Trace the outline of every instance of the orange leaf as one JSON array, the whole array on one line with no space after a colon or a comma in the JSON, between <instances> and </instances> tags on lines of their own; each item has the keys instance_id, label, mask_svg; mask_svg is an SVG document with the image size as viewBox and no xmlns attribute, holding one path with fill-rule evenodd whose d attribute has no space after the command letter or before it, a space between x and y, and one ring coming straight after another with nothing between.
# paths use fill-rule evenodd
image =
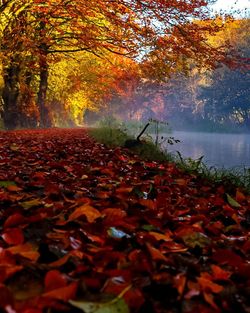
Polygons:
<instances>
[{"instance_id":1,"label":"orange leaf","mask_svg":"<svg viewBox=\"0 0 250 313\"><path fill-rule=\"evenodd\" d=\"M63 287L66 287L67 283L65 277L57 270L52 270L48 272L47 271L44 282L45 286L45 290L48 291L49 291Z\"/></svg>"},{"instance_id":2,"label":"orange leaf","mask_svg":"<svg viewBox=\"0 0 250 313\"><path fill-rule=\"evenodd\" d=\"M84 204L84 205L77 208L69 217L68 221L71 221L76 219L84 215L86 216L87 220L89 223L93 223L95 220L101 216L101 214L98 210L91 206L87 204Z\"/></svg>"},{"instance_id":3,"label":"orange leaf","mask_svg":"<svg viewBox=\"0 0 250 313\"><path fill-rule=\"evenodd\" d=\"M78 285L76 282L74 282L69 285L65 287L59 288L45 293L41 296L60 300L65 301L65 302L71 299L74 299L75 297Z\"/></svg>"},{"instance_id":4,"label":"orange leaf","mask_svg":"<svg viewBox=\"0 0 250 313\"><path fill-rule=\"evenodd\" d=\"M6 243L8 243L10 245L19 245L23 243L24 241L24 236L22 230L18 228L12 228L7 230L5 231L7 232L3 233L2 237Z\"/></svg>"},{"instance_id":5,"label":"orange leaf","mask_svg":"<svg viewBox=\"0 0 250 313\"><path fill-rule=\"evenodd\" d=\"M202 272L202 277L197 278L199 284L203 290L205 292L209 292L218 293L222 291L223 289L223 287L213 282L209 279L206 276L205 278Z\"/></svg>"},{"instance_id":6,"label":"orange leaf","mask_svg":"<svg viewBox=\"0 0 250 313\"><path fill-rule=\"evenodd\" d=\"M67 254L65 255L61 258L56 261L49 263L50 267L59 267L65 264L71 256L70 254Z\"/></svg>"},{"instance_id":7,"label":"orange leaf","mask_svg":"<svg viewBox=\"0 0 250 313\"><path fill-rule=\"evenodd\" d=\"M159 240L168 241L172 241L171 236L170 238L170 234L163 234L155 232L151 231L153 232L149 232L149 234L155 238L156 240L161 241Z\"/></svg>"},{"instance_id":8,"label":"orange leaf","mask_svg":"<svg viewBox=\"0 0 250 313\"><path fill-rule=\"evenodd\" d=\"M203 294L204 296L205 301L211 305L214 309L218 310L218 308L214 301L214 296L212 294L204 292Z\"/></svg>"},{"instance_id":9,"label":"orange leaf","mask_svg":"<svg viewBox=\"0 0 250 313\"><path fill-rule=\"evenodd\" d=\"M36 251L37 249L36 247L29 243L25 243L25 244L14 246L7 249L9 251L14 254L18 254L21 255L26 258L32 261L37 261L38 257L39 259L40 254Z\"/></svg>"},{"instance_id":10,"label":"orange leaf","mask_svg":"<svg viewBox=\"0 0 250 313\"><path fill-rule=\"evenodd\" d=\"M140 204L152 210L155 210L156 208L156 202L150 199L140 199L139 202Z\"/></svg>"},{"instance_id":11,"label":"orange leaf","mask_svg":"<svg viewBox=\"0 0 250 313\"><path fill-rule=\"evenodd\" d=\"M106 217L106 220L108 220L112 222L112 221L116 221L120 219L122 219L127 216L127 213L125 211L118 208L107 208L102 211L102 215L103 213Z\"/></svg>"},{"instance_id":12,"label":"orange leaf","mask_svg":"<svg viewBox=\"0 0 250 313\"><path fill-rule=\"evenodd\" d=\"M147 243L146 245L151 256L153 260L155 260L168 261L168 260L160 251L149 244Z\"/></svg>"},{"instance_id":13,"label":"orange leaf","mask_svg":"<svg viewBox=\"0 0 250 313\"><path fill-rule=\"evenodd\" d=\"M182 186L186 186L188 184L189 180L188 179L184 179L180 178L181 179L175 179L175 183L178 185Z\"/></svg>"},{"instance_id":14,"label":"orange leaf","mask_svg":"<svg viewBox=\"0 0 250 313\"><path fill-rule=\"evenodd\" d=\"M185 286L186 286L186 281L187 279L185 274L179 274L175 276L174 281L176 289L177 289L180 296L183 294Z\"/></svg>"},{"instance_id":15,"label":"orange leaf","mask_svg":"<svg viewBox=\"0 0 250 313\"><path fill-rule=\"evenodd\" d=\"M131 187L121 187L116 189L116 193L127 193L125 194L132 192L133 188Z\"/></svg>"},{"instance_id":16,"label":"orange leaf","mask_svg":"<svg viewBox=\"0 0 250 313\"><path fill-rule=\"evenodd\" d=\"M17 192L22 190L23 189L15 185L10 185L6 187L8 191L13 192Z\"/></svg>"}]
</instances>

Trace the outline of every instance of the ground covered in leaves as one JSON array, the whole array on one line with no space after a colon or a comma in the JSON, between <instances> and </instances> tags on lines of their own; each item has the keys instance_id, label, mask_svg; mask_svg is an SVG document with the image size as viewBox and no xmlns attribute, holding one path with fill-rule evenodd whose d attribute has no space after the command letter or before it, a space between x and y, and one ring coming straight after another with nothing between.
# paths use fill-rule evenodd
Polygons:
<instances>
[{"instance_id":1,"label":"ground covered in leaves","mask_svg":"<svg viewBox=\"0 0 250 313\"><path fill-rule=\"evenodd\" d=\"M13 313L17 312L34 313L48 312L125 313L129 312L150 313L176 313L249 312L250 284L250 274L249 251L250 197L239 190L227 190L222 186L215 186L192 175L185 174L176 168L174 164L143 161L126 150L120 148L110 149L91 140L84 129L65 130L53 129L47 130L0 132L0 312Z\"/></svg>"}]
</instances>

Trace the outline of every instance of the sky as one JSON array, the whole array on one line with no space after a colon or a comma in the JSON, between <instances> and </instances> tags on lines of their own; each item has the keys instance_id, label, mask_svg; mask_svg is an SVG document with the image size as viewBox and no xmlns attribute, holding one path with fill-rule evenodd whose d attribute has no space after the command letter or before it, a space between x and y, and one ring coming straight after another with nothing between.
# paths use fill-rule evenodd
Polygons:
<instances>
[{"instance_id":1,"label":"sky","mask_svg":"<svg viewBox=\"0 0 250 313\"><path fill-rule=\"evenodd\" d=\"M249 16L250 14L250 0L237 0L239 1L233 0L218 0L213 6L213 10L218 12L221 10L225 11L228 13L230 13L230 11L241 10L242 12L243 17L245 14Z\"/></svg>"}]
</instances>

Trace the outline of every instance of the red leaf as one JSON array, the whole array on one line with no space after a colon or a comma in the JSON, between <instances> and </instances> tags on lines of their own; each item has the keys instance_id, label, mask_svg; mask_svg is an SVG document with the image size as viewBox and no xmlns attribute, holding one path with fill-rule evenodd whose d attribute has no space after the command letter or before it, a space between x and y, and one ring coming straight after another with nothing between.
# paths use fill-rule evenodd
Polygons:
<instances>
[{"instance_id":1,"label":"red leaf","mask_svg":"<svg viewBox=\"0 0 250 313\"><path fill-rule=\"evenodd\" d=\"M65 287L59 288L45 293L41 296L51 298L64 301L66 302L67 301L75 298L78 285L76 282L74 282L69 285Z\"/></svg>"},{"instance_id":2,"label":"red leaf","mask_svg":"<svg viewBox=\"0 0 250 313\"><path fill-rule=\"evenodd\" d=\"M237 202L242 202L246 200L246 197L238 188L236 192L236 197L235 198Z\"/></svg>"},{"instance_id":3,"label":"red leaf","mask_svg":"<svg viewBox=\"0 0 250 313\"><path fill-rule=\"evenodd\" d=\"M6 243L8 243L10 245L19 245L23 243L24 241L24 236L22 230L18 228L12 228L10 229L9 229L3 233L2 237Z\"/></svg>"},{"instance_id":4,"label":"red leaf","mask_svg":"<svg viewBox=\"0 0 250 313\"><path fill-rule=\"evenodd\" d=\"M44 282L45 286L45 290L48 291L49 291L63 287L65 287L67 284L65 277L57 270L52 270L48 272L47 271Z\"/></svg>"},{"instance_id":5,"label":"red leaf","mask_svg":"<svg viewBox=\"0 0 250 313\"><path fill-rule=\"evenodd\" d=\"M13 301L13 299L12 295L10 291L7 287L2 284L0 284L0 308L6 309L5 308L6 306L11 305L12 305Z\"/></svg>"},{"instance_id":6,"label":"red leaf","mask_svg":"<svg viewBox=\"0 0 250 313\"><path fill-rule=\"evenodd\" d=\"M20 225L21 224L25 223L25 217L19 213L16 213L12 215L7 218L4 224L4 228L6 228Z\"/></svg>"},{"instance_id":7,"label":"red leaf","mask_svg":"<svg viewBox=\"0 0 250 313\"><path fill-rule=\"evenodd\" d=\"M71 256L70 254L67 254L65 255L61 258L56 261L53 262L49 264L51 268L52 267L59 267L63 265L68 261Z\"/></svg>"},{"instance_id":8,"label":"red leaf","mask_svg":"<svg viewBox=\"0 0 250 313\"><path fill-rule=\"evenodd\" d=\"M226 271L220 268L219 266L215 265L211 265L212 273L214 281L215 280L228 280L232 273L233 272Z\"/></svg>"},{"instance_id":9,"label":"red leaf","mask_svg":"<svg viewBox=\"0 0 250 313\"><path fill-rule=\"evenodd\" d=\"M23 268L24 267L20 265L12 266L14 265L5 266L1 266L0 264L0 282L3 282L8 279L16 273L22 270Z\"/></svg>"},{"instance_id":10,"label":"red leaf","mask_svg":"<svg viewBox=\"0 0 250 313\"><path fill-rule=\"evenodd\" d=\"M238 255L232 251L231 250L223 249L219 249L214 253L213 258L214 260L220 264L228 264L232 266L238 266L242 264L243 263L243 259Z\"/></svg>"}]
</instances>

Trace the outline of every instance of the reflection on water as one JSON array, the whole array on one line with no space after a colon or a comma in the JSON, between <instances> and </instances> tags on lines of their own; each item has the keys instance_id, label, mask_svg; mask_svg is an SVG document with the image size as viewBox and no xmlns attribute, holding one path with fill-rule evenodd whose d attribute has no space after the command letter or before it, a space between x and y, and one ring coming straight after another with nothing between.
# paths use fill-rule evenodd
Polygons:
<instances>
[{"instance_id":1,"label":"reflection on water","mask_svg":"<svg viewBox=\"0 0 250 313\"><path fill-rule=\"evenodd\" d=\"M172 145L167 145L168 152L174 152L178 151L185 157L190 157L194 159L204 156L203 160L207 165L212 166L229 168L236 167L250 167L250 134L221 134L194 132L187 132L177 131L173 133L173 137L180 140L182 142Z\"/></svg>"}]
</instances>

